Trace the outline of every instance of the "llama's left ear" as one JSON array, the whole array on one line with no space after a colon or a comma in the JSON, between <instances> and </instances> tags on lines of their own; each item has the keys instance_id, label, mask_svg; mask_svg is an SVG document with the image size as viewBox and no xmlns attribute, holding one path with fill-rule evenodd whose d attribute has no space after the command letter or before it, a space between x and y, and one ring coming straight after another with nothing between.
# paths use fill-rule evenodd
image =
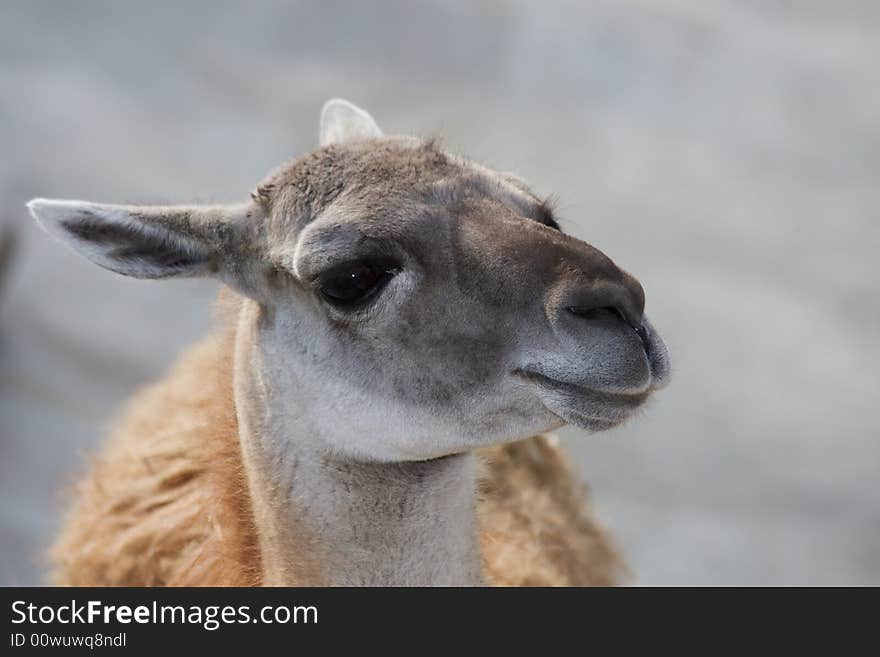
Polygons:
<instances>
[{"instance_id":1,"label":"llama's left ear","mask_svg":"<svg viewBox=\"0 0 880 657\"><path fill-rule=\"evenodd\" d=\"M246 268L244 254L254 252L249 248L246 216L247 206L186 207L182 206L131 206L90 203L81 201L34 199L27 204L29 211L42 228L63 243L101 267L131 277L152 279L176 277L215 276L238 288L244 287L243 273Z\"/></svg>"},{"instance_id":2,"label":"llama's left ear","mask_svg":"<svg viewBox=\"0 0 880 657\"><path fill-rule=\"evenodd\" d=\"M326 102L321 112L320 129L320 145L325 146L330 144L381 137L383 133L371 115L364 110L345 100L337 98Z\"/></svg>"}]
</instances>

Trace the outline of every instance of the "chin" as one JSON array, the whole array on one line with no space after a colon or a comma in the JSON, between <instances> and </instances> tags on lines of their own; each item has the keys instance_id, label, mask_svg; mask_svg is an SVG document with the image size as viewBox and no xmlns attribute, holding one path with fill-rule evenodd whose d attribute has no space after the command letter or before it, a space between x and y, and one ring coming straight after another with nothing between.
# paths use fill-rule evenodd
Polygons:
<instances>
[{"instance_id":1,"label":"chin","mask_svg":"<svg viewBox=\"0 0 880 657\"><path fill-rule=\"evenodd\" d=\"M554 406L553 412L561 418L566 423L592 433L596 433L609 430L622 425L637 414L636 410L624 414L619 414L610 413L606 416L592 415L586 414L574 408Z\"/></svg>"}]
</instances>

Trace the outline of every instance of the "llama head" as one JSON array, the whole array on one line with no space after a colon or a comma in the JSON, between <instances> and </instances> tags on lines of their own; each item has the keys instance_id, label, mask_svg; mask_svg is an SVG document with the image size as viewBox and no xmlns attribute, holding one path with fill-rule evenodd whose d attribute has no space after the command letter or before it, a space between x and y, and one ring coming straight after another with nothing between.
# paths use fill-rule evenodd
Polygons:
<instances>
[{"instance_id":1,"label":"llama head","mask_svg":"<svg viewBox=\"0 0 880 657\"><path fill-rule=\"evenodd\" d=\"M625 421L669 376L666 347L643 314L644 295L640 284L599 250L560 231L550 209L520 178L491 170L440 149L434 141L384 135L369 114L342 100L326 104L321 119L321 147L273 172L242 205L206 207L140 207L37 199L28 203L32 215L49 232L106 269L141 278L215 276L245 297L239 334L249 336L245 363L276 423L306 423L315 439L337 452L378 460L421 460L524 437L569 423L597 432Z\"/></svg>"}]
</instances>

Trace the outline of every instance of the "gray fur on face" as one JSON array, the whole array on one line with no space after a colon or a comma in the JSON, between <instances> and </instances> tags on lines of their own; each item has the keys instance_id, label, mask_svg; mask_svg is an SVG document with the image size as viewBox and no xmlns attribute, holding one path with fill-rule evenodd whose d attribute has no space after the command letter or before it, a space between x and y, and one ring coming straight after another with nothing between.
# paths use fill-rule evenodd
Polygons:
<instances>
[{"instance_id":1,"label":"gray fur on face","mask_svg":"<svg viewBox=\"0 0 880 657\"><path fill-rule=\"evenodd\" d=\"M533 434L569 422L597 431L626 420L668 376L665 348L651 327L642 317L644 295L638 283L598 250L548 225L547 209L523 183L443 152L435 142L393 137L325 147L279 170L261 186L257 195L267 215L271 260L290 275L290 294L276 308L276 319L285 329L270 331L280 343L272 353L300 353L303 357L293 366L286 362L275 374L319 403L333 399L335 424L350 422L346 435L383 436L381 445L345 443L340 449L389 460L429 458ZM342 313L322 301L316 283L322 273L342 264L369 258L393 258L400 269L366 311ZM568 309L596 303L620 309L622 318L608 313L586 320Z\"/></svg>"}]
</instances>

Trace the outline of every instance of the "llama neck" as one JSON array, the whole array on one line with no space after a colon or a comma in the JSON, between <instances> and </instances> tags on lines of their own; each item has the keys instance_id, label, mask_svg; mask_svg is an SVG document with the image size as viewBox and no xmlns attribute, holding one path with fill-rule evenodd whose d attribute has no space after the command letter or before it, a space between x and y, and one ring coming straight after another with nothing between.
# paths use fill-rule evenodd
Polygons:
<instances>
[{"instance_id":1,"label":"llama neck","mask_svg":"<svg viewBox=\"0 0 880 657\"><path fill-rule=\"evenodd\" d=\"M475 510L475 457L469 453L423 462L385 464L359 462L289 447L297 443L296 435L241 434L262 551L265 584L274 585L302 584L367 586L372 585L479 585L481 573Z\"/></svg>"},{"instance_id":2,"label":"llama neck","mask_svg":"<svg viewBox=\"0 0 880 657\"><path fill-rule=\"evenodd\" d=\"M365 462L332 454L311 438L319 428L311 426L308 414L284 412L295 402L288 397L275 398L260 379L256 351L239 342L236 351L235 398L242 452L261 549L263 576L265 585L479 585L483 576L476 515L476 457L469 453L420 462L390 463Z\"/></svg>"},{"instance_id":3,"label":"llama neck","mask_svg":"<svg viewBox=\"0 0 880 657\"><path fill-rule=\"evenodd\" d=\"M371 464L328 460L324 457L285 455L286 463L275 483L281 483L279 497L265 500L273 527L264 544L264 571L268 583L291 584L307 579L317 584L362 586L469 585L479 584L480 568L474 507L474 467L472 455L455 456L434 462L399 464ZM307 563L302 563L300 550L309 550ZM264 498L273 492L263 491Z\"/></svg>"}]
</instances>

